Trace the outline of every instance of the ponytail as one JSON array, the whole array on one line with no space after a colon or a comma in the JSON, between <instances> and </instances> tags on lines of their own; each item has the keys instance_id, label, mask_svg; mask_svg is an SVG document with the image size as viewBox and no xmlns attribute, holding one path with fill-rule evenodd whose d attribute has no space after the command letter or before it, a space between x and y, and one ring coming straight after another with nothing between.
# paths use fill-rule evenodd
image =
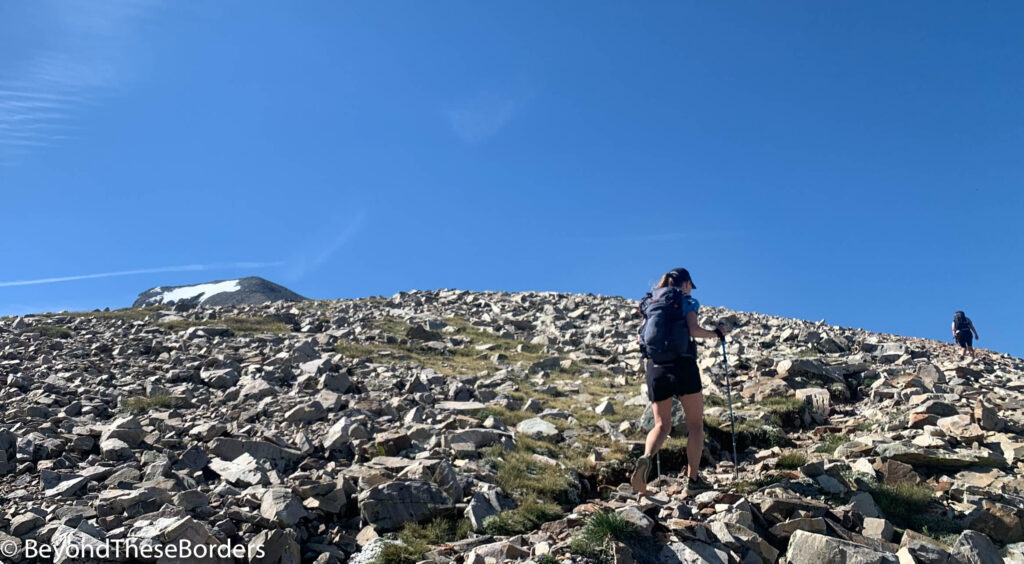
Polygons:
<instances>
[{"instance_id":1,"label":"ponytail","mask_svg":"<svg viewBox=\"0 0 1024 564\"><path fill-rule=\"evenodd\" d=\"M674 272L670 272L663 275L658 283L655 287L655 289L664 288L672 286L676 286L680 285L676 283L676 275Z\"/></svg>"}]
</instances>

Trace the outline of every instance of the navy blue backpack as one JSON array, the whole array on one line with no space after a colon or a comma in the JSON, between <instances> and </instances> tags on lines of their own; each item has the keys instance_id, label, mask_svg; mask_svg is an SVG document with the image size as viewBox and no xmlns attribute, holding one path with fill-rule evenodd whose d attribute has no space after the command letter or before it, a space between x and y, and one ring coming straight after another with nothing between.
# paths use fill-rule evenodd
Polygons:
<instances>
[{"instance_id":1,"label":"navy blue backpack","mask_svg":"<svg viewBox=\"0 0 1024 564\"><path fill-rule=\"evenodd\" d=\"M642 353L655 364L670 364L679 358L695 356L695 347L691 340L684 312L685 296L678 287L657 288L640 302L640 310L644 318L639 334Z\"/></svg>"}]
</instances>

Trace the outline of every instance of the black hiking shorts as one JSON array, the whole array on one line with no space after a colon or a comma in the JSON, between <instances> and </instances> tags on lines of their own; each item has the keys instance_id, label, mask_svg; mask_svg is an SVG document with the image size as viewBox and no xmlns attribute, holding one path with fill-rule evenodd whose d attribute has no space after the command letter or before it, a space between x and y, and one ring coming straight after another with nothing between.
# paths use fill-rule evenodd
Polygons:
<instances>
[{"instance_id":1,"label":"black hiking shorts","mask_svg":"<svg viewBox=\"0 0 1024 564\"><path fill-rule=\"evenodd\" d=\"M960 330L956 332L955 340L957 344L962 347L973 347L973 335L970 330Z\"/></svg>"},{"instance_id":2,"label":"black hiking shorts","mask_svg":"<svg viewBox=\"0 0 1024 564\"><path fill-rule=\"evenodd\" d=\"M674 397L702 392L702 384L698 366L694 357L682 357L671 364L665 365L656 365L648 361L646 369L646 381L648 388L648 397L650 401L655 402L662 401Z\"/></svg>"}]
</instances>

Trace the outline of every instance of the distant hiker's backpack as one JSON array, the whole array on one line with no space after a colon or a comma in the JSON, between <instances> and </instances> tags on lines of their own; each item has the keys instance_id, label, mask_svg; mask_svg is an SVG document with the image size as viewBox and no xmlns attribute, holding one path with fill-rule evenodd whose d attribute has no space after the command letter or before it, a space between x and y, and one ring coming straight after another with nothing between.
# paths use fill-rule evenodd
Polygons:
<instances>
[{"instance_id":1,"label":"distant hiker's backpack","mask_svg":"<svg viewBox=\"0 0 1024 564\"><path fill-rule=\"evenodd\" d=\"M954 316L954 320L953 321L957 331L970 331L970 322L965 313L961 311L957 311Z\"/></svg>"},{"instance_id":2,"label":"distant hiker's backpack","mask_svg":"<svg viewBox=\"0 0 1024 564\"><path fill-rule=\"evenodd\" d=\"M656 364L668 364L682 357L695 356L695 346L692 346L685 315L686 296L676 287L657 288L641 301L640 308L644 321L639 332L639 337L642 353Z\"/></svg>"}]
</instances>

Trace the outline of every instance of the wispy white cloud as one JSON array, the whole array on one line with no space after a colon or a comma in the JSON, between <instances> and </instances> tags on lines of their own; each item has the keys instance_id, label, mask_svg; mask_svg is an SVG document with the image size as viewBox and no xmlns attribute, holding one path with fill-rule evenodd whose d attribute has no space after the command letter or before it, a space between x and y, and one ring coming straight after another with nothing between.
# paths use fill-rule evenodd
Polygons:
<instances>
[{"instance_id":1,"label":"wispy white cloud","mask_svg":"<svg viewBox=\"0 0 1024 564\"><path fill-rule=\"evenodd\" d=\"M128 41L134 28L157 5L157 0L105 0L101 2L81 0L40 0L29 5L22 15L46 34L39 34L38 46L29 45L19 51L21 55L9 54L3 65L8 69L0 74L0 165L14 164L31 151L74 138L69 132L73 130L75 118L84 107L97 103L109 92L119 86L119 63L132 51Z\"/></svg>"},{"instance_id":2,"label":"wispy white cloud","mask_svg":"<svg viewBox=\"0 0 1024 564\"><path fill-rule=\"evenodd\" d=\"M445 111L451 126L457 136L464 141L473 144L478 143L497 134L510 123L535 94L537 88L520 86L497 92L485 92L459 105L455 108Z\"/></svg>"},{"instance_id":3,"label":"wispy white cloud","mask_svg":"<svg viewBox=\"0 0 1024 564\"><path fill-rule=\"evenodd\" d=\"M277 267L285 264L282 260L273 262L240 262L216 264L202 264L171 266L142 269L138 269L66 276L28 280L0 281L0 287L26 286L83 280L147 274L176 272L199 271L226 269L248 269Z\"/></svg>"},{"instance_id":4,"label":"wispy white cloud","mask_svg":"<svg viewBox=\"0 0 1024 564\"><path fill-rule=\"evenodd\" d=\"M718 239L742 233L738 230L701 230L703 231L681 232L639 233L628 235L623 234L617 235L613 234L605 235L585 235L560 237L558 240L582 242L648 242L682 240L699 240Z\"/></svg>"},{"instance_id":5,"label":"wispy white cloud","mask_svg":"<svg viewBox=\"0 0 1024 564\"><path fill-rule=\"evenodd\" d=\"M331 238L327 239L327 243L319 246L312 246L312 252L307 252L290 261L290 270L288 274L290 280L299 280L322 266L338 251L361 229L367 214L366 210L359 210L355 216L341 232Z\"/></svg>"}]
</instances>

